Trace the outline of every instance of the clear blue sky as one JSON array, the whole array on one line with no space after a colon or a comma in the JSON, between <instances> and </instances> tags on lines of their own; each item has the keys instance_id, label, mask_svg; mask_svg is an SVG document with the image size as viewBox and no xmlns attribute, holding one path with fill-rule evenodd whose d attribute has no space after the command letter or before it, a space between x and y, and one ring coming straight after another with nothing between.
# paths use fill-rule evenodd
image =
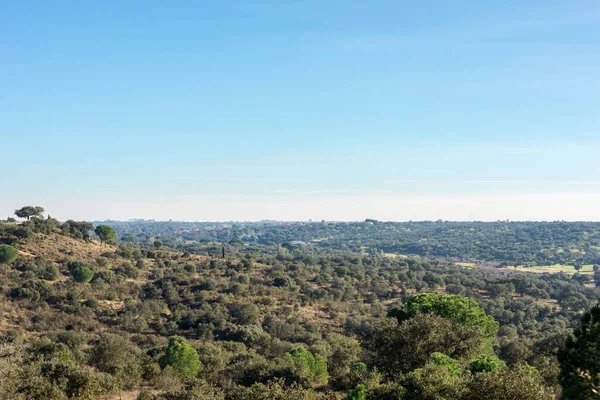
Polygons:
<instances>
[{"instance_id":1,"label":"clear blue sky","mask_svg":"<svg viewBox=\"0 0 600 400\"><path fill-rule=\"evenodd\" d=\"M261 1L0 1L0 130L4 183L0 199L0 217L25 204L43 204L52 215L62 219L142 218L207 220L254 219L438 219L600 219L600 3L596 1L357 1L353 0Z\"/></svg>"}]
</instances>

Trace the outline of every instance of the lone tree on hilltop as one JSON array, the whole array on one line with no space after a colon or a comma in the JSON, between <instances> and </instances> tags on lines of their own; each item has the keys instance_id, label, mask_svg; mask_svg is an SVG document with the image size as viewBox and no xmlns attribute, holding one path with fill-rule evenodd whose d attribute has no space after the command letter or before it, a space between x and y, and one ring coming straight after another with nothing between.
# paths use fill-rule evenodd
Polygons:
<instances>
[{"instance_id":1,"label":"lone tree on hilltop","mask_svg":"<svg viewBox=\"0 0 600 400\"><path fill-rule=\"evenodd\" d=\"M116 239L116 231L111 227L107 225L98 225L95 229L94 231L101 241L101 245L109 241L115 241Z\"/></svg>"},{"instance_id":2,"label":"lone tree on hilltop","mask_svg":"<svg viewBox=\"0 0 600 400\"><path fill-rule=\"evenodd\" d=\"M43 207L37 206L25 206L20 209L16 210L15 211L15 215L20 218L25 218L29 221L31 217L41 216L44 212L45 211Z\"/></svg>"}]
</instances>

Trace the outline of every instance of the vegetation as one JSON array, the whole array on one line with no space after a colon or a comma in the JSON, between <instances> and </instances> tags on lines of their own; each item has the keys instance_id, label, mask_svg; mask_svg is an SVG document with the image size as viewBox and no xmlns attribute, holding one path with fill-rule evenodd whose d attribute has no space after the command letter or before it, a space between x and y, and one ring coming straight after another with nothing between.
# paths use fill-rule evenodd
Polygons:
<instances>
[{"instance_id":1,"label":"vegetation","mask_svg":"<svg viewBox=\"0 0 600 400\"><path fill-rule=\"evenodd\" d=\"M17 258L19 254L17 250L13 247L8 245L3 245L1 246L0 247L0 264L10 264Z\"/></svg>"},{"instance_id":2,"label":"vegetation","mask_svg":"<svg viewBox=\"0 0 600 400\"><path fill-rule=\"evenodd\" d=\"M91 269L85 266L79 266L72 270L73 279L77 282L84 283L89 283L92 279L94 275L94 271Z\"/></svg>"},{"instance_id":3,"label":"vegetation","mask_svg":"<svg viewBox=\"0 0 600 400\"><path fill-rule=\"evenodd\" d=\"M26 206L15 211L15 215L20 218L25 218L29 220L33 217L39 217L43 214L45 210L42 207L38 206Z\"/></svg>"},{"instance_id":4,"label":"vegetation","mask_svg":"<svg viewBox=\"0 0 600 400\"><path fill-rule=\"evenodd\" d=\"M312 354L309 350L304 347L297 347L288 353L296 367L297 367L303 370L302 372L309 374L309 379L311 383L323 384L327 382L328 376L326 360L318 354Z\"/></svg>"},{"instance_id":5,"label":"vegetation","mask_svg":"<svg viewBox=\"0 0 600 400\"><path fill-rule=\"evenodd\" d=\"M161 368L169 370L186 379L191 379L197 376L202 366L199 356L196 350L189 345L183 337L176 336L171 338L163 356L158 360Z\"/></svg>"},{"instance_id":6,"label":"vegetation","mask_svg":"<svg viewBox=\"0 0 600 400\"><path fill-rule=\"evenodd\" d=\"M442 296L431 293L426 293L415 296L407 302L405 306L400 309L392 309L388 315L398 317L399 322L406 320L420 313L431 313L450 320L458 324L465 326L472 327L479 330L487 336L492 337L496 335L498 330L498 323L492 318L486 315L484 310L474 301L460 296L452 295L446 295Z\"/></svg>"},{"instance_id":7,"label":"vegetation","mask_svg":"<svg viewBox=\"0 0 600 400\"><path fill-rule=\"evenodd\" d=\"M600 293L589 275L511 273L491 268L465 268L446 260L421 257L386 257L381 250L295 244L241 236L220 238L225 231L240 232L242 225L216 228L210 241L183 240L179 232L122 233L102 237L89 223L32 216L29 221L0 223L0 243L15 250L4 274L0 274L0 391L5 399L80 399L119 398L125 390L136 394L140 400L207 399L236 400L259 399L453 399L555 399L562 394L565 399L592 398L598 385L599 308L595 305ZM302 231L296 224L272 226L272 230ZM352 223L339 236L352 237ZM372 221L356 225L374 226L382 224ZM89 235L94 230L102 243ZM146 224L133 221L132 227Z\"/></svg>"},{"instance_id":8,"label":"vegetation","mask_svg":"<svg viewBox=\"0 0 600 400\"><path fill-rule=\"evenodd\" d=\"M564 394L566 398L573 399L588 399L596 397L599 392L595 390L600 382L600 341L600 305L597 305L583 315L581 326L574 331L574 335L567 340L566 347L559 352L559 358L561 362L561 372L560 379L564 389Z\"/></svg>"},{"instance_id":9,"label":"vegetation","mask_svg":"<svg viewBox=\"0 0 600 400\"><path fill-rule=\"evenodd\" d=\"M418 222L380 222L373 219L363 222L312 222L280 223L276 222L222 223L137 221L125 222L108 221L124 239L136 241L143 245L151 245L152 238L159 238L166 246L194 252L211 252L215 243L226 243L229 251L234 251L241 242L250 246L279 245L289 248L300 246L316 247L322 249L358 252L379 250L386 253L468 261L491 262L502 267L511 266L531 267L557 265L568 266L577 270L586 265L600 264L600 222L511 222L507 221L481 222L426 221Z\"/></svg>"},{"instance_id":10,"label":"vegetation","mask_svg":"<svg viewBox=\"0 0 600 400\"><path fill-rule=\"evenodd\" d=\"M100 225L96 226L95 231L96 235L100 238L101 242L101 243L105 243L115 241L116 239L116 231L111 227L107 225Z\"/></svg>"}]
</instances>

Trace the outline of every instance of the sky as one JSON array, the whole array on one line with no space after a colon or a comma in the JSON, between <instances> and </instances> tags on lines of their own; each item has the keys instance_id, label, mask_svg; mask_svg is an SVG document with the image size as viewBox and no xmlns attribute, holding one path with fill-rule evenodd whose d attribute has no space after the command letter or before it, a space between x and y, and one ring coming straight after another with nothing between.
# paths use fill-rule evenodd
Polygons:
<instances>
[{"instance_id":1,"label":"sky","mask_svg":"<svg viewBox=\"0 0 600 400\"><path fill-rule=\"evenodd\" d=\"M0 145L4 185L0 190L0 219L24 205L41 205L55 218L89 220L147 218L166 220L361 220L369 217L384 220L600 220L600 4L597 0L415 1L362 0L126 1L0 1Z\"/></svg>"}]
</instances>

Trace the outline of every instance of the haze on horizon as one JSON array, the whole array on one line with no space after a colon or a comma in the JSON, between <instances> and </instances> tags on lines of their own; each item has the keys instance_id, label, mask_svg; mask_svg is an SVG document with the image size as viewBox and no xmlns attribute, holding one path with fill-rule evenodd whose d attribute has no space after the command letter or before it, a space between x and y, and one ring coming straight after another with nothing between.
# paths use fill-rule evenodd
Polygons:
<instances>
[{"instance_id":1,"label":"haze on horizon","mask_svg":"<svg viewBox=\"0 0 600 400\"><path fill-rule=\"evenodd\" d=\"M0 5L0 77L0 116L0 134L5 181L0 196L0 219L24 205L42 205L55 218L92 220L146 218L161 220L361 220L369 217L384 220L600 220L600 51L600 4L596 1L508 1L495 3L465 1L431 4L384 0L371 4L361 1L255 2L242 1L165 3L157 1L105 2L98 4L68 1L33 6L16 2Z\"/></svg>"}]
</instances>

